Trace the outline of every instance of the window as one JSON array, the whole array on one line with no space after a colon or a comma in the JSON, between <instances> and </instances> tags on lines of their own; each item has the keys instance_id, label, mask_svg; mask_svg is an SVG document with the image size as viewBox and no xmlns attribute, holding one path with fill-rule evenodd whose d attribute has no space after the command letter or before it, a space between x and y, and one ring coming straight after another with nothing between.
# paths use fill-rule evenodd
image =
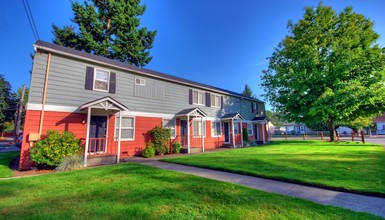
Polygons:
<instances>
[{"instance_id":1,"label":"window","mask_svg":"<svg viewBox=\"0 0 385 220\"><path fill-rule=\"evenodd\" d=\"M234 134L239 134L239 123L238 122L234 122Z\"/></svg>"},{"instance_id":2,"label":"window","mask_svg":"<svg viewBox=\"0 0 385 220\"><path fill-rule=\"evenodd\" d=\"M204 105L204 93L202 92L197 91L193 91L193 104L202 105Z\"/></svg>"},{"instance_id":3,"label":"window","mask_svg":"<svg viewBox=\"0 0 385 220\"><path fill-rule=\"evenodd\" d=\"M221 107L221 100L220 96L211 94L211 106L214 107Z\"/></svg>"},{"instance_id":4,"label":"window","mask_svg":"<svg viewBox=\"0 0 385 220\"><path fill-rule=\"evenodd\" d=\"M145 79L137 78L135 78L135 84L138 85L145 86L146 84L146 83Z\"/></svg>"},{"instance_id":5,"label":"window","mask_svg":"<svg viewBox=\"0 0 385 220\"><path fill-rule=\"evenodd\" d=\"M251 136L253 135L253 132L252 123L247 123L247 127L248 135Z\"/></svg>"},{"instance_id":6,"label":"window","mask_svg":"<svg viewBox=\"0 0 385 220\"><path fill-rule=\"evenodd\" d=\"M122 116L121 133L121 140L134 140L134 119L135 118L131 117ZM116 140L118 138L119 130L119 118L117 115L115 122L115 136Z\"/></svg>"},{"instance_id":7,"label":"window","mask_svg":"<svg viewBox=\"0 0 385 220\"><path fill-rule=\"evenodd\" d=\"M217 122L213 121L211 123L211 136L214 137L220 137L222 135L221 132L221 122Z\"/></svg>"},{"instance_id":8,"label":"window","mask_svg":"<svg viewBox=\"0 0 385 220\"><path fill-rule=\"evenodd\" d=\"M382 130L385 130L385 124L383 125L382 126Z\"/></svg>"},{"instance_id":9,"label":"window","mask_svg":"<svg viewBox=\"0 0 385 220\"><path fill-rule=\"evenodd\" d=\"M104 70L96 69L95 68L94 85L94 90L97 90L104 91L108 92L109 80L109 72Z\"/></svg>"},{"instance_id":10,"label":"window","mask_svg":"<svg viewBox=\"0 0 385 220\"><path fill-rule=\"evenodd\" d=\"M258 107L257 103L253 102L251 104L251 112L254 113L258 114Z\"/></svg>"},{"instance_id":11,"label":"window","mask_svg":"<svg viewBox=\"0 0 385 220\"><path fill-rule=\"evenodd\" d=\"M202 122L199 120L194 120L193 123L193 136L201 136L202 134ZM203 121L203 136L206 136L206 130L205 121Z\"/></svg>"},{"instance_id":12,"label":"window","mask_svg":"<svg viewBox=\"0 0 385 220\"><path fill-rule=\"evenodd\" d=\"M164 126L162 127L169 128L171 133L171 138L175 138L175 120L173 119L163 119L162 125Z\"/></svg>"}]
</instances>

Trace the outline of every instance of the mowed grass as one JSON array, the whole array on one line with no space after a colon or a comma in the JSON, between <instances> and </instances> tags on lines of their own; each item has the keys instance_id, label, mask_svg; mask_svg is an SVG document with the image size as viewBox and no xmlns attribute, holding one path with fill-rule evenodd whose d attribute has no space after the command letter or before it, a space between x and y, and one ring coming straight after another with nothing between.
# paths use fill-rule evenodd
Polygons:
<instances>
[{"instance_id":1,"label":"mowed grass","mask_svg":"<svg viewBox=\"0 0 385 220\"><path fill-rule=\"evenodd\" d=\"M262 146L237 149L212 153L206 153L177 158L165 159L163 161L232 172L281 180L325 187L368 194L385 195L385 152L383 146L370 144L362 144L343 142L334 143L318 141L274 141L272 144Z\"/></svg>"},{"instance_id":2,"label":"mowed grass","mask_svg":"<svg viewBox=\"0 0 385 220\"><path fill-rule=\"evenodd\" d=\"M321 205L302 200L255 190L233 184L216 181L132 163L128 163L85 170L57 173L39 176L4 180L0 180L0 215L2 219L157 219L381 219L366 213L358 213L335 207Z\"/></svg>"},{"instance_id":3,"label":"mowed grass","mask_svg":"<svg viewBox=\"0 0 385 220\"><path fill-rule=\"evenodd\" d=\"M10 168L9 170L9 165L12 160L13 159L21 153L17 152L6 152L4 153L0 153L0 178L10 177L13 176L13 172Z\"/></svg>"}]
</instances>

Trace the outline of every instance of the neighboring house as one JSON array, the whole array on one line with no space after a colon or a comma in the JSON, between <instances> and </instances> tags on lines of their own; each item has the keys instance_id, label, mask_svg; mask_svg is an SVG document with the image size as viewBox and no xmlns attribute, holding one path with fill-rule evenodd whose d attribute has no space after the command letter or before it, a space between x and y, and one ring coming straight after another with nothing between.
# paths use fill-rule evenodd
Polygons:
<instances>
[{"instance_id":1,"label":"neighboring house","mask_svg":"<svg viewBox=\"0 0 385 220\"><path fill-rule=\"evenodd\" d=\"M343 126L340 127L336 129L336 130L339 135L351 135L351 134L353 130L351 128Z\"/></svg>"},{"instance_id":2,"label":"neighboring house","mask_svg":"<svg viewBox=\"0 0 385 220\"><path fill-rule=\"evenodd\" d=\"M309 128L303 123L296 123L290 122L292 123L284 123L285 131L288 134L306 134L311 132L312 130Z\"/></svg>"},{"instance_id":3,"label":"neighboring house","mask_svg":"<svg viewBox=\"0 0 385 220\"><path fill-rule=\"evenodd\" d=\"M248 130L249 140L258 141L263 143L267 141L267 134L264 102L234 92L154 71L133 66L102 57L41 41L34 45L35 50L28 103L26 107L26 114L23 140L20 159L20 168L24 169L30 167L29 154L29 149L47 130L70 131L83 141L85 148L85 165L89 165L97 156L112 155L116 163L121 158L140 154L149 139L148 131L157 126L162 126L170 128L172 133L171 143L176 141L180 142L187 152L202 151L227 145L235 147L242 146L242 126Z\"/></svg>"},{"instance_id":4,"label":"neighboring house","mask_svg":"<svg viewBox=\"0 0 385 220\"><path fill-rule=\"evenodd\" d=\"M373 121L375 122L373 123L376 123L377 130L377 134L385 134L385 112L383 115L375 117Z\"/></svg>"}]
</instances>

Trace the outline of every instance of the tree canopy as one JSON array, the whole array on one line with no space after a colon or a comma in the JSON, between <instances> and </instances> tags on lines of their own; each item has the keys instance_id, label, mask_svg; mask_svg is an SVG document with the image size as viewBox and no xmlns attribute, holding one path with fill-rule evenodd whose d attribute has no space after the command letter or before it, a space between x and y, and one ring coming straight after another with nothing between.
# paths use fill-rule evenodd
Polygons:
<instances>
[{"instance_id":1,"label":"tree canopy","mask_svg":"<svg viewBox=\"0 0 385 220\"><path fill-rule=\"evenodd\" d=\"M3 74L0 74L0 133L1 131L2 133L6 126L6 122L13 120L14 111L15 109L17 100L16 100L15 96L12 92L10 83L6 80Z\"/></svg>"},{"instance_id":2,"label":"tree canopy","mask_svg":"<svg viewBox=\"0 0 385 220\"><path fill-rule=\"evenodd\" d=\"M97 55L106 57L141 67L146 65L152 60L149 51L153 46L153 42L157 31L150 31L145 27L140 27L140 21L139 16L143 15L146 9L145 5L140 5L140 0L107 0L103 1L95 0L87 0L81 4L77 2L72 2L72 9L75 17L71 20L78 26L67 25L62 28L52 24L54 37L53 42L56 44L73 48Z\"/></svg>"},{"instance_id":3,"label":"tree canopy","mask_svg":"<svg viewBox=\"0 0 385 220\"><path fill-rule=\"evenodd\" d=\"M373 116L385 110L385 89L384 85L385 67L385 57L384 50L376 43L380 36L373 30L374 22L360 14L354 13L352 7L348 7L338 14L330 7L320 4L316 7L306 7L304 16L295 24L289 21L288 25L289 33L278 45L269 60L269 66L267 70L263 71L262 82L266 92L265 97L271 102L272 106L284 115L288 121L311 123L327 123L331 134L330 140L334 142L335 122L352 122L355 118Z\"/></svg>"}]
</instances>

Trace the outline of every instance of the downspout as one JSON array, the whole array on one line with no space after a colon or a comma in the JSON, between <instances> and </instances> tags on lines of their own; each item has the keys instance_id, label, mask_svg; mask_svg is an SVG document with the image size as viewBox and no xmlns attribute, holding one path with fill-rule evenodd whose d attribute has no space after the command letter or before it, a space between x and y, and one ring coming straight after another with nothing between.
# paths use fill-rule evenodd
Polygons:
<instances>
[{"instance_id":1,"label":"downspout","mask_svg":"<svg viewBox=\"0 0 385 220\"><path fill-rule=\"evenodd\" d=\"M45 80L43 92L42 103L42 107L40 119L39 128L38 138L40 139L42 132L44 118L44 114L46 98L47 89L48 85L48 81L50 69L51 55L51 53L48 53L48 55L46 67Z\"/></svg>"}]
</instances>

